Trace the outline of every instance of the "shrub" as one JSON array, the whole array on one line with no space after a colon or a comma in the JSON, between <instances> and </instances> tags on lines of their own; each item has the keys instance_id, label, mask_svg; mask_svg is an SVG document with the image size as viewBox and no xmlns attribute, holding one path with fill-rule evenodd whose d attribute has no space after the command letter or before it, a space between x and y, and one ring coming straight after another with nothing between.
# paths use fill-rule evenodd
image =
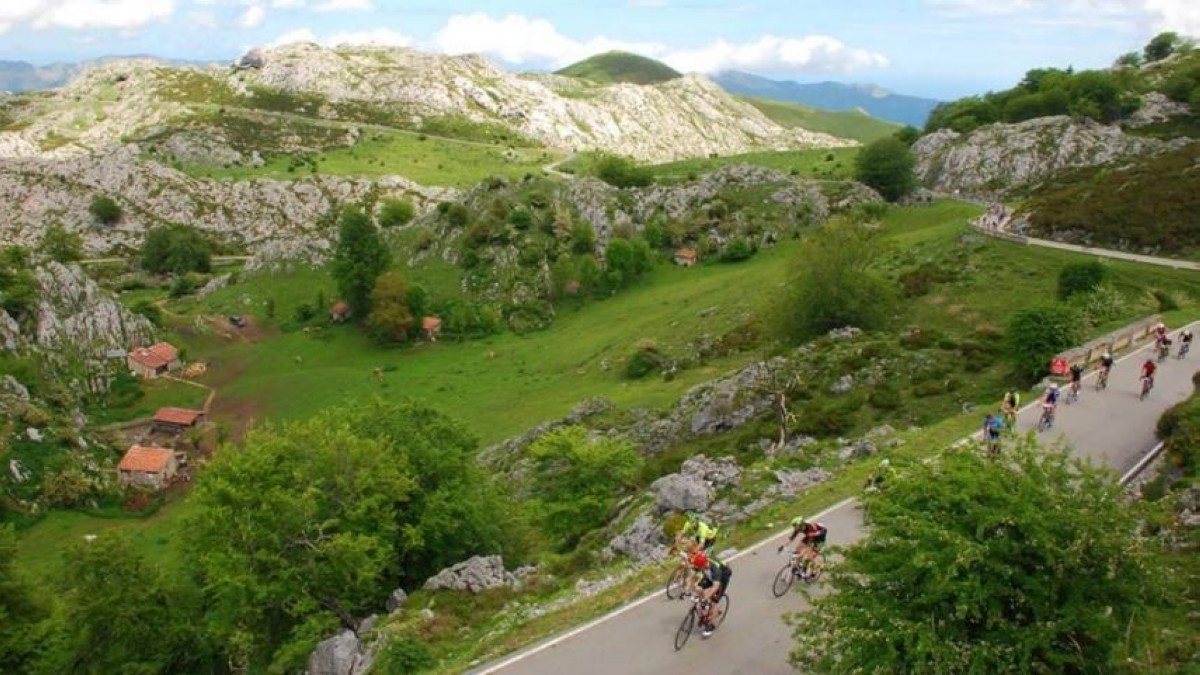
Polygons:
<instances>
[{"instance_id":1,"label":"shrub","mask_svg":"<svg viewBox=\"0 0 1200 675\"><path fill-rule=\"evenodd\" d=\"M914 191L918 185L915 173L916 159L909 147L902 141L893 137L887 137L873 142L865 147L856 158L855 171L856 179L878 191L888 201L896 201Z\"/></svg>"},{"instance_id":2,"label":"shrub","mask_svg":"<svg viewBox=\"0 0 1200 675\"><path fill-rule=\"evenodd\" d=\"M194 293L196 289L196 285L193 279L188 275L179 275L173 282L169 292L170 297L177 298Z\"/></svg>"},{"instance_id":3,"label":"shrub","mask_svg":"<svg viewBox=\"0 0 1200 675\"><path fill-rule=\"evenodd\" d=\"M294 317L297 322L305 323L311 320L315 317L317 310L315 310L312 304L305 302L297 306L294 311Z\"/></svg>"},{"instance_id":4,"label":"shrub","mask_svg":"<svg viewBox=\"0 0 1200 675\"><path fill-rule=\"evenodd\" d=\"M508 214L507 221L519 230L523 231L528 229L531 225L533 220L531 212L523 208L513 208Z\"/></svg>"},{"instance_id":5,"label":"shrub","mask_svg":"<svg viewBox=\"0 0 1200 675\"><path fill-rule=\"evenodd\" d=\"M756 253L756 248L753 243L744 238L738 238L729 243L721 254L721 260L725 262L740 262L748 259Z\"/></svg>"},{"instance_id":6,"label":"shrub","mask_svg":"<svg viewBox=\"0 0 1200 675\"><path fill-rule=\"evenodd\" d=\"M381 228L388 228L402 226L408 224L415 216L415 209L412 203L407 200L399 200L391 199L384 202L379 212L378 221Z\"/></svg>"},{"instance_id":7,"label":"shrub","mask_svg":"<svg viewBox=\"0 0 1200 675\"><path fill-rule=\"evenodd\" d=\"M1099 261L1093 260L1066 265L1060 271L1058 278L1058 295L1059 299L1065 300L1076 294L1092 292L1108 277L1108 268Z\"/></svg>"},{"instance_id":8,"label":"shrub","mask_svg":"<svg viewBox=\"0 0 1200 675\"><path fill-rule=\"evenodd\" d=\"M466 226L470 219L470 215L465 205L456 202L449 205L444 213L448 222L452 227L461 228Z\"/></svg>"},{"instance_id":9,"label":"shrub","mask_svg":"<svg viewBox=\"0 0 1200 675\"><path fill-rule=\"evenodd\" d=\"M903 402L900 390L892 383L886 381L873 389L868 400L871 405L880 410L889 411L899 409Z\"/></svg>"},{"instance_id":10,"label":"shrub","mask_svg":"<svg viewBox=\"0 0 1200 675\"><path fill-rule=\"evenodd\" d=\"M208 272L211 268L211 258L212 244L201 232L192 226L181 224L172 224L154 228L147 235L142 245L140 261L142 266L146 271L157 274L197 272Z\"/></svg>"},{"instance_id":11,"label":"shrub","mask_svg":"<svg viewBox=\"0 0 1200 675\"><path fill-rule=\"evenodd\" d=\"M160 326L162 325L162 312L160 308L152 302L148 300L140 300L132 307L132 311L136 314L143 316L149 320L154 324Z\"/></svg>"},{"instance_id":12,"label":"shrub","mask_svg":"<svg viewBox=\"0 0 1200 675\"><path fill-rule=\"evenodd\" d=\"M112 225L118 222L122 216L122 209L114 200L107 196L103 195L95 195L92 200L89 207L89 212L97 222L106 225Z\"/></svg>"},{"instance_id":13,"label":"shrub","mask_svg":"<svg viewBox=\"0 0 1200 675\"><path fill-rule=\"evenodd\" d=\"M1006 338L1009 355L1017 375L1032 381L1040 378L1046 374L1050 360L1063 350L1077 344L1079 325L1074 311L1064 304L1034 306L1017 311L1011 318L1007 327Z\"/></svg>"},{"instance_id":14,"label":"shrub","mask_svg":"<svg viewBox=\"0 0 1200 675\"><path fill-rule=\"evenodd\" d=\"M419 673L433 668L437 664L427 645L415 637L408 635L403 635L394 638L388 642L380 657L379 670L384 675L405 675Z\"/></svg>"},{"instance_id":15,"label":"shrub","mask_svg":"<svg viewBox=\"0 0 1200 675\"><path fill-rule=\"evenodd\" d=\"M649 169L634 165L630 160L613 155L605 155L598 160L595 167L596 176L603 181L618 188L641 187L649 185L653 182L653 176Z\"/></svg>"},{"instance_id":16,"label":"shrub","mask_svg":"<svg viewBox=\"0 0 1200 675\"><path fill-rule=\"evenodd\" d=\"M626 376L632 379L640 379L663 367L665 361L664 357L655 344L641 344L630 357L626 367Z\"/></svg>"}]
</instances>

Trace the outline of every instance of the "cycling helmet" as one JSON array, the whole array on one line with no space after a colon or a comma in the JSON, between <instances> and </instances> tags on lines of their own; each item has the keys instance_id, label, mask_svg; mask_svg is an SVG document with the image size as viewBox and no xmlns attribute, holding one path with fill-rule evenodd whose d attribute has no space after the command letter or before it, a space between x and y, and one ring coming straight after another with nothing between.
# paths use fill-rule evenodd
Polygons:
<instances>
[{"instance_id":1,"label":"cycling helmet","mask_svg":"<svg viewBox=\"0 0 1200 675\"><path fill-rule=\"evenodd\" d=\"M882 468L886 468L890 467L890 459L886 458L882 459L879 466Z\"/></svg>"},{"instance_id":2,"label":"cycling helmet","mask_svg":"<svg viewBox=\"0 0 1200 675\"><path fill-rule=\"evenodd\" d=\"M1110 352L1109 351L1105 351L1102 356L1103 359L1111 359L1112 357Z\"/></svg>"},{"instance_id":3,"label":"cycling helmet","mask_svg":"<svg viewBox=\"0 0 1200 675\"><path fill-rule=\"evenodd\" d=\"M1059 384L1055 382L1050 384L1049 389L1054 390L1058 390L1059 388Z\"/></svg>"},{"instance_id":4,"label":"cycling helmet","mask_svg":"<svg viewBox=\"0 0 1200 675\"><path fill-rule=\"evenodd\" d=\"M700 518L700 514L695 511L687 511L685 515L686 515L686 519L690 522L697 522Z\"/></svg>"},{"instance_id":5,"label":"cycling helmet","mask_svg":"<svg viewBox=\"0 0 1200 675\"><path fill-rule=\"evenodd\" d=\"M806 525L806 519L802 516L797 516L791 520L791 525L794 527L800 527Z\"/></svg>"},{"instance_id":6,"label":"cycling helmet","mask_svg":"<svg viewBox=\"0 0 1200 675\"><path fill-rule=\"evenodd\" d=\"M702 549L698 549L691 557L690 562L691 566L696 569L702 569L708 566L709 562L708 556Z\"/></svg>"}]
</instances>

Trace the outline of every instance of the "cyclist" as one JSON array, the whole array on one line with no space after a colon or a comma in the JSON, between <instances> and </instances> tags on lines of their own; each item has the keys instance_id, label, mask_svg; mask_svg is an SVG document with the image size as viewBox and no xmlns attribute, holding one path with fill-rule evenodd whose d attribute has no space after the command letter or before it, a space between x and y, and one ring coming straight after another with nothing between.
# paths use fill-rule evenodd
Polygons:
<instances>
[{"instance_id":1,"label":"cyclist","mask_svg":"<svg viewBox=\"0 0 1200 675\"><path fill-rule=\"evenodd\" d=\"M988 451L993 454L998 453L1000 448L1000 437L1005 425L999 416L993 413L988 413L984 421L982 432L984 438L987 444Z\"/></svg>"},{"instance_id":2,"label":"cyclist","mask_svg":"<svg viewBox=\"0 0 1200 675\"><path fill-rule=\"evenodd\" d=\"M803 516L797 516L791 520L792 531L786 543L779 546L776 553L782 552L785 546L790 544L800 536L800 540L795 549L796 555L809 560L814 559L827 538L828 528L819 522L806 520Z\"/></svg>"},{"instance_id":3,"label":"cyclist","mask_svg":"<svg viewBox=\"0 0 1200 675\"><path fill-rule=\"evenodd\" d=\"M1058 383L1051 383L1044 395L1041 402L1044 412L1043 414L1049 417L1050 426L1052 426L1055 418L1058 401L1060 397L1060 391Z\"/></svg>"},{"instance_id":4,"label":"cyclist","mask_svg":"<svg viewBox=\"0 0 1200 675\"><path fill-rule=\"evenodd\" d=\"M714 630L715 623L720 619L721 611L719 604L720 599L727 589L733 572L729 566L713 557L709 557L703 550L697 550L692 556L690 561L693 569L700 573L699 586L701 590L700 597L710 603L708 612L700 617L701 633L702 637L709 637Z\"/></svg>"},{"instance_id":5,"label":"cyclist","mask_svg":"<svg viewBox=\"0 0 1200 675\"><path fill-rule=\"evenodd\" d=\"M1160 321L1155 325L1154 330L1156 336L1156 340L1161 340L1166 338L1167 333L1167 329L1164 323Z\"/></svg>"},{"instance_id":6,"label":"cyclist","mask_svg":"<svg viewBox=\"0 0 1200 675\"><path fill-rule=\"evenodd\" d=\"M1020 406L1020 393L1015 387L1006 392L1002 400L1001 407L1001 411L1003 419L1007 427L1011 429L1015 429L1016 416Z\"/></svg>"},{"instance_id":7,"label":"cyclist","mask_svg":"<svg viewBox=\"0 0 1200 675\"><path fill-rule=\"evenodd\" d=\"M866 483L864 487L865 491L871 493L878 492L882 487L885 482L893 473L889 458L883 458L880 462L876 469L868 476Z\"/></svg>"},{"instance_id":8,"label":"cyclist","mask_svg":"<svg viewBox=\"0 0 1200 675\"><path fill-rule=\"evenodd\" d=\"M1139 376L1139 380L1148 380L1149 382L1147 389L1152 389L1154 382L1154 377L1157 367L1153 359L1148 358L1143 365Z\"/></svg>"},{"instance_id":9,"label":"cyclist","mask_svg":"<svg viewBox=\"0 0 1200 675\"><path fill-rule=\"evenodd\" d=\"M1072 397L1077 399L1081 385L1081 381L1084 369L1081 363L1075 363L1070 366L1071 389Z\"/></svg>"},{"instance_id":10,"label":"cyclist","mask_svg":"<svg viewBox=\"0 0 1200 675\"><path fill-rule=\"evenodd\" d=\"M1180 359L1184 358L1190 349L1190 344L1193 338L1193 335L1190 329L1186 329L1181 333L1180 338L1181 344L1179 352L1179 357Z\"/></svg>"},{"instance_id":11,"label":"cyclist","mask_svg":"<svg viewBox=\"0 0 1200 675\"><path fill-rule=\"evenodd\" d=\"M710 525L695 511L688 511L687 516L687 521L676 535L675 544L677 548L686 541L695 544L687 546L688 550L694 547L711 552L718 530Z\"/></svg>"},{"instance_id":12,"label":"cyclist","mask_svg":"<svg viewBox=\"0 0 1200 675\"><path fill-rule=\"evenodd\" d=\"M1113 356L1109 351L1105 351L1101 357L1100 361L1101 369L1106 377L1110 374L1115 362Z\"/></svg>"},{"instance_id":13,"label":"cyclist","mask_svg":"<svg viewBox=\"0 0 1200 675\"><path fill-rule=\"evenodd\" d=\"M1172 343L1170 339L1164 335L1156 339L1156 347L1158 354L1159 361L1165 360L1169 354L1169 348Z\"/></svg>"}]
</instances>

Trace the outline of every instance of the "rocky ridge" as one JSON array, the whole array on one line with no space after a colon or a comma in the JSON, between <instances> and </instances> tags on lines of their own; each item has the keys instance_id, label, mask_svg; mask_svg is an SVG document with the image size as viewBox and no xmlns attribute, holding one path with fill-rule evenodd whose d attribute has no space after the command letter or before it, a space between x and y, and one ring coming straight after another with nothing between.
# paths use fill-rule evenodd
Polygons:
<instances>
[{"instance_id":1,"label":"rocky ridge","mask_svg":"<svg viewBox=\"0 0 1200 675\"><path fill-rule=\"evenodd\" d=\"M291 256L319 259L329 247L334 232L320 221L342 205L361 202L370 198L403 198L412 201L419 210L429 210L434 202L454 196L453 190L423 187L400 177L385 177L379 180L316 175L291 181L260 179L245 181L220 181L196 179L157 163L140 159L137 147L125 146L107 154L59 160L27 159L0 161L0 202L10 206L0 224L0 240L27 247L37 246L48 222L57 222L82 235L86 252L92 255L137 249L149 228L166 223L188 223L223 241L252 252L269 251L284 241ZM112 227L95 223L87 209L96 194L110 195L122 208L123 218Z\"/></svg>"},{"instance_id":2,"label":"rocky ridge","mask_svg":"<svg viewBox=\"0 0 1200 675\"><path fill-rule=\"evenodd\" d=\"M1165 152L1189 143L1188 138L1164 141L1125 134L1120 127L1090 122L1079 122L1064 116L1040 118L1014 124L993 124L964 135L946 128L920 138L912 148L918 159L917 174L923 184L936 191L972 194L1002 194L1035 184L1063 169L1103 165L1127 157Z\"/></svg>"}]
</instances>

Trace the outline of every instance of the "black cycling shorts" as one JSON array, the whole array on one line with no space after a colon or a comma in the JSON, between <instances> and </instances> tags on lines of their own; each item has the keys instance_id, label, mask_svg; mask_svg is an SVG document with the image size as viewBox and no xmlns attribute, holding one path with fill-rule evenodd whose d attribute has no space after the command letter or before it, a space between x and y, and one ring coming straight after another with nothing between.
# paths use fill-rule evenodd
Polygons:
<instances>
[{"instance_id":1,"label":"black cycling shorts","mask_svg":"<svg viewBox=\"0 0 1200 675\"><path fill-rule=\"evenodd\" d=\"M828 530L824 530L819 534L812 536L807 536L803 539L803 543L810 545L823 545L826 541Z\"/></svg>"}]
</instances>

